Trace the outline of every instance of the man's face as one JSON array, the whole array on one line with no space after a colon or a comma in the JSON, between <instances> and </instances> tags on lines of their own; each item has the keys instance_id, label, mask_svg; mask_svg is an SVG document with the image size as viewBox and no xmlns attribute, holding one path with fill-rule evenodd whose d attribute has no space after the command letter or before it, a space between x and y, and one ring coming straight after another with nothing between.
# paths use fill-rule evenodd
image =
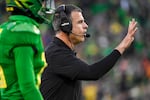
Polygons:
<instances>
[{"instance_id":1,"label":"man's face","mask_svg":"<svg viewBox=\"0 0 150 100\"><path fill-rule=\"evenodd\" d=\"M81 12L75 11L74 10L71 14L72 26L72 33L70 34L70 38L75 45L79 43L84 41L85 40L85 36L84 35L87 31L88 26L85 22L84 18Z\"/></svg>"}]
</instances>

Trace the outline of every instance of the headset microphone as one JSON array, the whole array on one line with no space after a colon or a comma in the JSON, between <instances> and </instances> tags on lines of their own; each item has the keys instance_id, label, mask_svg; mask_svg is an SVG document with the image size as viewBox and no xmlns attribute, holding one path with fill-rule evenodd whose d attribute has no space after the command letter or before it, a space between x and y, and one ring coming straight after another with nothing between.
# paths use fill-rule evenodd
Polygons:
<instances>
[{"instance_id":1,"label":"headset microphone","mask_svg":"<svg viewBox=\"0 0 150 100\"><path fill-rule=\"evenodd\" d=\"M92 35L86 33L84 36L88 38Z\"/></svg>"},{"instance_id":2,"label":"headset microphone","mask_svg":"<svg viewBox=\"0 0 150 100\"><path fill-rule=\"evenodd\" d=\"M76 34L71 32L73 35L78 36L83 36L87 38L91 37L89 36L91 35L86 33L84 34Z\"/></svg>"}]
</instances>

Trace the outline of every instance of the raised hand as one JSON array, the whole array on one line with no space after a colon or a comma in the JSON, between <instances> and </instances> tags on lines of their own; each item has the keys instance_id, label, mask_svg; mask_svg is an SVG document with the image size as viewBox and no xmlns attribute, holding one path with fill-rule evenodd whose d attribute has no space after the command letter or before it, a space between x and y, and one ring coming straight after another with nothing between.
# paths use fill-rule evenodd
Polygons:
<instances>
[{"instance_id":1,"label":"raised hand","mask_svg":"<svg viewBox=\"0 0 150 100\"><path fill-rule=\"evenodd\" d=\"M128 32L126 36L125 37L121 42L116 48L121 54L130 46L134 39L135 34L138 28L137 27L137 20L136 22L134 18L129 22L128 31Z\"/></svg>"}]
</instances>

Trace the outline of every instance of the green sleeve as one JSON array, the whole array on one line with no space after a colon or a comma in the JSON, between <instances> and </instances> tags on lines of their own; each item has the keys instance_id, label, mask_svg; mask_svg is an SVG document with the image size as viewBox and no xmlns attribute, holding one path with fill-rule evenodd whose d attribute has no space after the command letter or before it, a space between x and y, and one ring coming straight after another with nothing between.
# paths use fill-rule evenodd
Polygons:
<instances>
[{"instance_id":1,"label":"green sleeve","mask_svg":"<svg viewBox=\"0 0 150 100\"><path fill-rule=\"evenodd\" d=\"M22 94L24 98L24 100L43 100L42 96L40 92L36 86L35 77L36 77L34 73L34 69L33 62L34 52L32 48L33 47L27 46L22 47L24 46L20 47L18 47L14 48L13 52L14 52L15 61L16 65L16 71L19 83L19 86Z\"/></svg>"}]
</instances>

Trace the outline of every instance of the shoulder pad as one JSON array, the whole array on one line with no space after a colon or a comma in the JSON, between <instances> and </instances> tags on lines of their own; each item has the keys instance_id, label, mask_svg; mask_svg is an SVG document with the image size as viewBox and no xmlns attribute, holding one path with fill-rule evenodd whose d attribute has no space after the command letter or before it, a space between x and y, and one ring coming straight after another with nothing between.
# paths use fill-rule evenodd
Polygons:
<instances>
[{"instance_id":1,"label":"shoulder pad","mask_svg":"<svg viewBox=\"0 0 150 100\"><path fill-rule=\"evenodd\" d=\"M36 25L30 23L24 22L14 22L10 23L14 25L11 25L14 27L10 28L10 31L15 32L27 32L31 33L40 34L40 31Z\"/></svg>"}]
</instances>

